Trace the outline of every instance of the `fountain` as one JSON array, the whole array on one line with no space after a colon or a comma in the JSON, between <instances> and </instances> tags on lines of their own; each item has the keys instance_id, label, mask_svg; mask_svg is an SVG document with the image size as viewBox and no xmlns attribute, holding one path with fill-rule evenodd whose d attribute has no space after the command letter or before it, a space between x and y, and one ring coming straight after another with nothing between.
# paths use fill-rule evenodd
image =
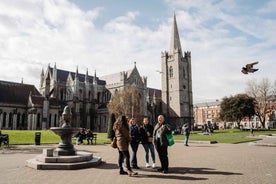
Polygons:
<instances>
[{"instance_id":1,"label":"fountain","mask_svg":"<svg viewBox=\"0 0 276 184\"><path fill-rule=\"evenodd\" d=\"M71 127L71 117L72 115L69 107L66 105L62 114L62 119L63 123L61 127L51 127L50 129L56 134L60 136L61 140L57 148L53 149L53 148L43 148L43 154L39 155L35 158L26 161L26 166L36 169L66 169L64 170L73 169L79 169L91 167L99 165L101 162L101 158L97 157L93 157L93 153L82 151L76 151L72 142L72 136L77 133L81 129Z\"/></svg>"}]
</instances>

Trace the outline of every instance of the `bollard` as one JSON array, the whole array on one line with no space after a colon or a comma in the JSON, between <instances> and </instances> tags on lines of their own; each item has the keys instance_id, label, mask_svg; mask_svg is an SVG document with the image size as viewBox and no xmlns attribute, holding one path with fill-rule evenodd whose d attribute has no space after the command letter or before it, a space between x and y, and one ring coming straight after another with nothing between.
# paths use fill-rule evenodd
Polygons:
<instances>
[{"instance_id":1,"label":"bollard","mask_svg":"<svg viewBox=\"0 0 276 184\"><path fill-rule=\"evenodd\" d=\"M41 132L35 132L35 145L40 145L41 136Z\"/></svg>"}]
</instances>

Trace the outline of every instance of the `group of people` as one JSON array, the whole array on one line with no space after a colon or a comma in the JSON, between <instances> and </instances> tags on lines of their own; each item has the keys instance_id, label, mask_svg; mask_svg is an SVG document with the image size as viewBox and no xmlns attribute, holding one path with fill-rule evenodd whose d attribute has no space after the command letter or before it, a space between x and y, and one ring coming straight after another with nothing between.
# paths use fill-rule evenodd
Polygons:
<instances>
[{"instance_id":1,"label":"group of people","mask_svg":"<svg viewBox=\"0 0 276 184\"><path fill-rule=\"evenodd\" d=\"M85 140L87 140L87 144L90 144L88 143L92 144L93 136L93 132L89 129L86 130L85 128L81 128L81 130L74 136L76 139L76 144L83 144L83 140L87 139Z\"/></svg>"},{"instance_id":2,"label":"group of people","mask_svg":"<svg viewBox=\"0 0 276 184\"><path fill-rule=\"evenodd\" d=\"M137 161L137 153L140 142L142 144L145 152L145 157L146 167L148 168L150 167L149 160L149 151L152 159L152 168L156 168L155 155L155 148L160 159L161 167L156 170L167 174L169 165L168 156L168 142L166 138L166 134L171 133L171 129L169 125L165 121L165 117L162 115L158 115L158 123L154 127L149 124L149 120L146 116L143 120L142 126L138 126L135 118L128 119L124 116L118 117L113 127L117 141L117 145L119 153L118 165L120 169L119 174L137 175L138 173L133 171L133 169L139 169ZM129 144L132 150L132 156L130 160ZM123 165L125 159L127 171L124 170Z\"/></svg>"}]
</instances>

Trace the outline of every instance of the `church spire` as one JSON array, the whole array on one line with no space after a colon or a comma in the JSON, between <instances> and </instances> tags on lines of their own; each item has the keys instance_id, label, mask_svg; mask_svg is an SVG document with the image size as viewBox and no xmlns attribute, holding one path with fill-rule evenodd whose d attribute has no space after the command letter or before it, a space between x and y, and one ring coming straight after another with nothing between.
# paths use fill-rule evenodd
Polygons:
<instances>
[{"instance_id":1,"label":"church spire","mask_svg":"<svg viewBox=\"0 0 276 184\"><path fill-rule=\"evenodd\" d=\"M175 51L176 50L180 51L182 53L181 45L179 35L177 25L175 12L174 15L173 25L172 29L171 36L170 51L172 55Z\"/></svg>"}]
</instances>

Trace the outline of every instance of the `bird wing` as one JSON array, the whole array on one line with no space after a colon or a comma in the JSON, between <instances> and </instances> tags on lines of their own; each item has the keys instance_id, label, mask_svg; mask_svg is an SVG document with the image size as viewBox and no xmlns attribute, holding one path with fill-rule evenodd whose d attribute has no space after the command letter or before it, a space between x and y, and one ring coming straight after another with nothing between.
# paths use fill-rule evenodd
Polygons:
<instances>
[{"instance_id":1,"label":"bird wing","mask_svg":"<svg viewBox=\"0 0 276 184\"><path fill-rule=\"evenodd\" d=\"M258 64L258 60L257 62L254 62L246 65L246 68L249 69L253 68L253 65Z\"/></svg>"}]
</instances>

